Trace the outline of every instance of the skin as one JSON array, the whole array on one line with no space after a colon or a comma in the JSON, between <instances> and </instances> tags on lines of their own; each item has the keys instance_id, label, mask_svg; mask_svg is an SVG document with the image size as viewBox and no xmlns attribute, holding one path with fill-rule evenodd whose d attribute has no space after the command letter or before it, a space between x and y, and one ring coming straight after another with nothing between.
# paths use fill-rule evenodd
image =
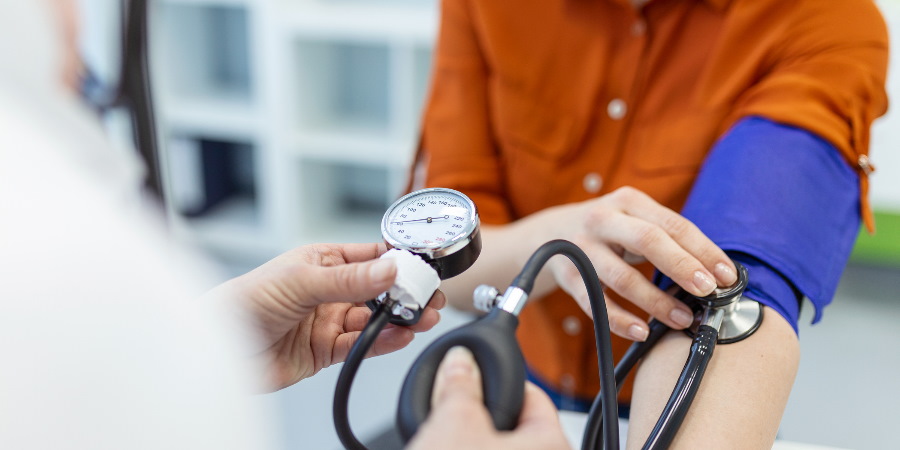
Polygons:
<instances>
[{"instance_id":1,"label":"skin","mask_svg":"<svg viewBox=\"0 0 900 450\"><path fill-rule=\"evenodd\" d=\"M60 72L59 76L62 84L72 92L77 93L84 68L84 64L79 55L78 42L80 23L77 4L74 0L44 0L52 12L57 28L63 54L61 59Z\"/></svg>"},{"instance_id":2,"label":"skin","mask_svg":"<svg viewBox=\"0 0 900 450\"><path fill-rule=\"evenodd\" d=\"M391 287L396 276L396 266L392 260L376 260L386 249L384 244L316 244L296 248L281 255L246 274L224 283L208 294L215 299L227 299L237 302L242 313L247 316L259 335L264 349L258 356L265 362L272 389L281 389L317 373L324 368L344 361L372 313L362 302L373 298ZM401 349L411 342L415 333L429 330L440 320L438 310L446 304L445 296L437 290L424 311L419 322L411 327L387 326L376 340L368 356L382 355Z\"/></svg>"},{"instance_id":3,"label":"skin","mask_svg":"<svg viewBox=\"0 0 900 450\"><path fill-rule=\"evenodd\" d=\"M757 332L743 341L732 345L717 345L707 370L691 408L671 447L675 449L718 448L741 449L767 449L772 447L798 369L800 353L798 338L789 324L774 310L766 308L762 325ZM642 363L637 373L632 403L632 413L628 433L628 449L640 448L653 428L671 393L688 353L690 339L681 332L671 332L663 338Z\"/></svg>"}]
</instances>

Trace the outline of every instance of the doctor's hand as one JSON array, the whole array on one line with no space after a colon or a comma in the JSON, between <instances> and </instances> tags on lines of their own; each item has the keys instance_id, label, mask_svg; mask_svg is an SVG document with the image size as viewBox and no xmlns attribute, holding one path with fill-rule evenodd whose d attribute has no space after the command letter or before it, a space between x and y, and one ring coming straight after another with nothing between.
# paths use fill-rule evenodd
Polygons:
<instances>
[{"instance_id":1,"label":"doctor's hand","mask_svg":"<svg viewBox=\"0 0 900 450\"><path fill-rule=\"evenodd\" d=\"M227 282L213 291L212 295L226 295L237 301L259 335L264 349L262 353L273 389L286 387L315 374L322 369L344 360L372 314L369 308L361 303L373 298L392 287L397 270L393 260L376 259L386 251L385 244L316 244L296 248L279 256L248 273ZM386 354L402 348L411 342L415 332L428 331L440 320L438 310L445 305L445 296L437 290L417 325L409 327L389 325L378 336L368 356Z\"/></svg>"},{"instance_id":2,"label":"doctor's hand","mask_svg":"<svg viewBox=\"0 0 900 450\"><path fill-rule=\"evenodd\" d=\"M601 197L582 202L549 208L522 220L530 228L537 245L554 238L568 239L583 249L591 259L605 288L612 290L674 329L682 329L691 325L692 315L688 307L650 282L632 265L646 260L690 293L699 296L709 295L718 286L730 286L738 279L731 259L694 225L679 214L661 205L644 193L634 188L624 187ZM590 316L590 307L585 287L578 270L567 260L557 256L551 260L550 267L557 285L573 297ZM645 341L649 329L646 321L627 311L607 297L606 301L612 333L636 341Z\"/></svg>"},{"instance_id":3,"label":"doctor's hand","mask_svg":"<svg viewBox=\"0 0 900 450\"><path fill-rule=\"evenodd\" d=\"M516 430L499 432L495 429L489 414L483 403L483 396L480 372L470 351L463 347L453 347L438 368L432 399L432 411L410 443L409 449L473 449L477 448L492 449L563 449L570 448L561 427L556 409L547 395L530 382L526 384L524 404Z\"/></svg>"}]
</instances>

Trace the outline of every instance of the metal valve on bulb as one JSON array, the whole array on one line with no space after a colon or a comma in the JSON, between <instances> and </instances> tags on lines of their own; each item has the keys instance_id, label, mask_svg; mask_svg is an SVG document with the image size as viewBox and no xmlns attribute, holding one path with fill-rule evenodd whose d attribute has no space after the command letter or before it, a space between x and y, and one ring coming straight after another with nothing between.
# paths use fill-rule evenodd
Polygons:
<instances>
[{"instance_id":1,"label":"metal valve on bulb","mask_svg":"<svg viewBox=\"0 0 900 450\"><path fill-rule=\"evenodd\" d=\"M495 307L508 312L516 316L521 312L527 301L529 295L523 290L515 286L509 286L502 296L495 287L487 285L478 285L474 291L473 296L473 302L476 309L485 312L489 312Z\"/></svg>"}]
</instances>

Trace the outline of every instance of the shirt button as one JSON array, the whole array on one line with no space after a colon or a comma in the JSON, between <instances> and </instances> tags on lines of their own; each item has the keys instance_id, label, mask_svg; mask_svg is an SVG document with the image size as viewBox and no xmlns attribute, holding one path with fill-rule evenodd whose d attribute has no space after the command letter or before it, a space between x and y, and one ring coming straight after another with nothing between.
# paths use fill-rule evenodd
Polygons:
<instances>
[{"instance_id":1,"label":"shirt button","mask_svg":"<svg viewBox=\"0 0 900 450\"><path fill-rule=\"evenodd\" d=\"M577 405L574 399L575 395L575 390L576 384L575 379L570 373L565 373L560 376L560 395L561 393L560 405L561 409L575 409Z\"/></svg>"},{"instance_id":2,"label":"shirt button","mask_svg":"<svg viewBox=\"0 0 900 450\"><path fill-rule=\"evenodd\" d=\"M583 187L586 192L591 194L595 194L599 192L602 186L602 177L598 174L594 172L586 174L583 180Z\"/></svg>"},{"instance_id":3,"label":"shirt button","mask_svg":"<svg viewBox=\"0 0 900 450\"><path fill-rule=\"evenodd\" d=\"M562 327L565 333L571 336L575 336L579 334L581 330L581 322L577 317L573 316L569 316L564 319L562 323Z\"/></svg>"},{"instance_id":4,"label":"shirt button","mask_svg":"<svg viewBox=\"0 0 900 450\"><path fill-rule=\"evenodd\" d=\"M633 23L631 27L631 31L632 35L636 37L643 36L646 32L647 26L645 20L638 20Z\"/></svg>"},{"instance_id":5,"label":"shirt button","mask_svg":"<svg viewBox=\"0 0 900 450\"><path fill-rule=\"evenodd\" d=\"M866 175L870 175L875 169L867 155L863 154L858 157L858 166Z\"/></svg>"},{"instance_id":6,"label":"shirt button","mask_svg":"<svg viewBox=\"0 0 900 450\"><path fill-rule=\"evenodd\" d=\"M563 393L569 395L574 392L575 386L575 378L571 374L565 373L560 376L560 387Z\"/></svg>"},{"instance_id":7,"label":"shirt button","mask_svg":"<svg viewBox=\"0 0 900 450\"><path fill-rule=\"evenodd\" d=\"M607 108L608 115L611 119L616 120L622 119L625 115L627 111L627 106L624 100L616 98L610 101Z\"/></svg>"}]
</instances>

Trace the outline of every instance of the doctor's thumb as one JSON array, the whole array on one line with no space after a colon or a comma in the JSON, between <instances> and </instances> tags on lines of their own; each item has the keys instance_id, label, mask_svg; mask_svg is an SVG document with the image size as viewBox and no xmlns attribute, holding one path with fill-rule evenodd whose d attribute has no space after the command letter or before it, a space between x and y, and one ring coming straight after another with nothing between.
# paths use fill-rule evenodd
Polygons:
<instances>
[{"instance_id":1,"label":"doctor's thumb","mask_svg":"<svg viewBox=\"0 0 900 450\"><path fill-rule=\"evenodd\" d=\"M319 268L305 282L306 293L322 302L360 302L370 300L388 290L393 285L397 272L395 261L384 259Z\"/></svg>"},{"instance_id":2,"label":"doctor's thumb","mask_svg":"<svg viewBox=\"0 0 900 450\"><path fill-rule=\"evenodd\" d=\"M456 346L449 350L440 364L437 370L432 398L432 408L437 409L458 401L475 403L481 405L483 396L480 370L470 350L462 346Z\"/></svg>"}]
</instances>

